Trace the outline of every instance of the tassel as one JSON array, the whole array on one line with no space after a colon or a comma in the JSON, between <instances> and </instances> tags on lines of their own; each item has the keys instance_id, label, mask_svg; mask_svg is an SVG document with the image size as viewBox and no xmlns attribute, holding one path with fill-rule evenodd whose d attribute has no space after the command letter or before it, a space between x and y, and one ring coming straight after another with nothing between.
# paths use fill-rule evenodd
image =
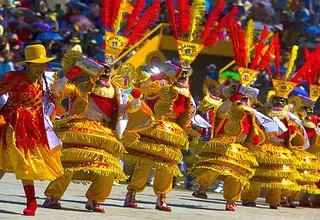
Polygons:
<instances>
[{"instance_id":1,"label":"tassel","mask_svg":"<svg viewBox=\"0 0 320 220\"><path fill-rule=\"evenodd\" d=\"M138 22L135 27L132 31L131 36L130 34L128 45L131 45L135 43L147 30L149 28L158 20L158 18L160 10L160 4L159 0L155 0L154 2L144 14L143 16Z\"/></svg>"},{"instance_id":2,"label":"tassel","mask_svg":"<svg viewBox=\"0 0 320 220\"><path fill-rule=\"evenodd\" d=\"M292 49L291 54L289 61L288 67L285 75L285 80L287 80L290 76L292 72L296 58L297 58L297 54L299 47L295 45L294 45Z\"/></svg>"},{"instance_id":3,"label":"tassel","mask_svg":"<svg viewBox=\"0 0 320 220\"><path fill-rule=\"evenodd\" d=\"M256 51L254 57L254 58L251 63L250 68L252 69L256 69L258 65L258 64L261 60L263 55L263 50L266 39L267 41L268 35L268 26L266 25L264 25L264 29L262 33L261 34L259 42L257 46L256 47Z\"/></svg>"},{"instance_id":4,"label":"tassel","mask_svg":"<svg viewBox=\"0 0 320 220\"><path fill-rule=\"evenodd\" d=\"M173 31L173 35L177 40L178 38L178 31L176 22L175 13L175 9L173 3L173 1L171 0L166 0L166 7L170 22L172 31Z\"/></svg>"},{"instance_id":5,"label":"tassel","mask_svg":"<svg viewBox=\"0 0 320 220\"><path fill-rule=\"evenodd\" d=\"M253 40L254 34L254 23L252 19L251 18L248 22L246 32L246 37L245 35L246 41L246 65L247 67L251 60L251 49L253 45L254 39Z\"/></svg>"},{"instance_id":6,"label":"tassel","mask_svg":"<svg viewBox=\"0 0 320 220\"><path fill-rule=\"evenodd\" d=\"M121 23L123 19L124 13L126 12L127 0L122 0L120 5L118 13L116 19L114 23L114 33L116 33L117 34L121 28Z\"/></svg>"},{"instance_id":7,"label":"tassel","mask_svg":"<svg viewBox=\"0 0 320 220\"><path fill-rule=\"evenodd\" d=\"M197 35L197 30L199 26L200 25L201 25L203 18L205 14L205 0L194 0L192 5L191 8L191 16L190 29L189 40L190 42L194 40L194 38L197 38L196 33Z\"/></svg>"},{"instance_id":8,"label":"tassel","mask_svg":"<svg viewBox=\"0 0 320 220\"><path fill-rule=\"evenodd\" d=\"M110 25L110 30L113 30L114 28L115 22L117 18L120 8L121 4L122 1L120 0L113 0L113 6L111 18Z\"/></svg>"},{"instance_id":9,"label":"tassel","mask_svg":"<svg viewBox=\"0 0 320 220\"><path fill-rule=\"evenodd\" d=\"M233 7L233 9L227 14L223 17L217 26L214 30L210 32L210 36L208 37L204 43L205 46L207 46L215 44L217 40L217 37L222 28L226 26L238 13L238 9L237 7Z\"/></svg>"},{"instance_id":10,"label":"tassel","mask_svg":"<svg viewBox=\"0 0 320 220\"><path fill-rule=\"evenodd\" d=\"M129 16L127 25L123 32L124 36L128 36L129 32L136 23L137 19L139 19L139 15L140 15L145 6L145 0L137 0L136 4L133 10L131 15Z\"/></svg>"},{"instance_id":11,"label":"tassel","mask_svg":"<svg viewBox=\"0 0 320 220\"><path fill-rule=\"evenodd\" d=\"M187 3L190 1L186 0L178 0L178 7L179 15L178 13L179 28L182 35L189 33L190 15L190 5Z\"/></svg>"},{"instance_id":12,"label":"tassel","mask_svg":"<svg viewBox=\"0 0 320 220\"><path fill-rule=\"evenodd\" d=\"M207 40L207 36L208 37L212 27L219 18L222 13L223 13L224 7L224 0L218 0L218 2L214 10L212 10L210 14L208 19L204 28L204 30L201 36L201 39L205 42Z\"/></svg>"}]
</instances>

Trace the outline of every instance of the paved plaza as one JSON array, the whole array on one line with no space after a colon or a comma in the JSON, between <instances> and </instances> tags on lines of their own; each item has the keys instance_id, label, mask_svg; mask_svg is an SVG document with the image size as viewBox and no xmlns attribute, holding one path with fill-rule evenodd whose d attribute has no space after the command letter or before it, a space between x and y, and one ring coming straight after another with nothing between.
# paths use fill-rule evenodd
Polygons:
<instances>
[{"instance_id":1,"label":"paved plaza","mask_svg":"<svg viewBox=\"0 0 320 220\"><path fill-rule=\"evenodd\" d=\"M173 220L197 220L218 219L226 220L230 219L239 220L248 220L252 219L265 220L303 219L308 220L320 218L320 209L295 208L295 209L281 208L277 210L270 210L263 199L259 200L257 208L244 207L240 205L237 208L236 212L230 212L224 211L225 203L222 198L222 194L208 193L209 198L206 200L195 198L191 196L192 191L182 190L173 190L168 196L168 201L173 209L172 213L161 212L154 209L155 203L155 197L150 186L142 193L138 195L139 209L135 209L123 208L123 201L126 191L126 185L115 186L110 197L103 206L107 209L105 214L87 212L84 208L86 200L84 196L87 186L79 184L71 184L62 201L63 209L59 210L46 209L41 207L37 210L36 217L30 217L22 216L21 213L25 206L25 199L23 189L20 182L15 179L13 174L6 174L0 183L0 220L9 219L32 219L51 220L55 219L98 220L102 219L107 220L123 220L150 219ZM36 182L38 204L42 204L44 200L43 193L49 182Z\"/></svg>"}]
</instances>

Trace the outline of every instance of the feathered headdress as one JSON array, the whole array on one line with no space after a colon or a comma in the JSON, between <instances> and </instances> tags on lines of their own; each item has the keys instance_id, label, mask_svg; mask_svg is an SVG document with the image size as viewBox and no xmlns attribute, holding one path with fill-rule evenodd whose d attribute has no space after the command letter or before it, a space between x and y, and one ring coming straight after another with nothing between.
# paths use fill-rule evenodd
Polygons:
<instances>
[{"instance_id":1,"label":"feathered headdress","mask_svg":"<svg viewBox=\"0 0 320 220\"><path fill-rule=\"evenodd\" d=\"M189 69L191 64L196 58L204 47L215 44L218 35L222 28L224 28L230 19L234 17L238 12L236 7L228 14L221 21L217 27L216 24L220 18L224 9L224 0L219 0L217 5L215 9L211 12L207 21L202 31L200 26L204 23L205 12L205 0L194 0L191 6L188 0L177 0L177 10L178 12L176 16L174 5L172 0L166 0L166 6L173 34L177 41L178 50L180 62L179 63L182 69ZM214 25L216 27L214 30ZM200 38L200 40L196 40Z\"/></svg>"},{"instance_id":2,"label":"feathered headdress","mask_svg":"<svg viewBox=\"0 0 320 220\"><path fill-rule=\"evenodd\" d=\"M249 20L246 31L243 30L240 24L235 21L231 20L229 25L230 31L230 36L233 46L235 62L237 66L240 81L239 88L239 92L249 96L249 97L256 98L260 90L250 87L250 86L257 76L258 76L259 72L265 68L265 63L271 59L275 46L280 42L277 34L272 41L267 47L268 49L264 51L266 41L268 37L268 31L267 26L265 26L259 41L256 45L255 55L252 59L251 52L253 48L254 44L254 25L253 20Z\"/></svg>"},{"instance_id":3,"label":"feathered headdress","mask_svg":"<svg viewBox=\"0 0 320 220\"><path fill-rule=\"evenodd\" d=\"M159 0L155 0L153 4L145 10L145 0L137 0L134 8L132 12L128 17L126 14L126 9L128 2L127 0L102 0L102 17L103 25L105 29L105 56L106 62L112 65L114 61L122 52L126 46L131 45L137 42L142 35L158 20L160 8L160 4Z\"/></svg>"},{"instance_id":4,"label":"feathered headdress","mask_svg":"<svg viewBox=\"0 0 320 220\"><path fill-rule=\"evenodd\" d=\"M309 97L304 97L300 95L301 100L305 105L309 106L313 106L314 104L318 99L320 95L320 80L319 76L320 70L320 47L317 47L311 54L306 47L305 49L304 47L305 57L305 61L303 65L298 69L296 74L293 76L291 81L297 84L298 84L304 81L308 82L310 88L309 89Z\"/></svg>"}]
</instances>

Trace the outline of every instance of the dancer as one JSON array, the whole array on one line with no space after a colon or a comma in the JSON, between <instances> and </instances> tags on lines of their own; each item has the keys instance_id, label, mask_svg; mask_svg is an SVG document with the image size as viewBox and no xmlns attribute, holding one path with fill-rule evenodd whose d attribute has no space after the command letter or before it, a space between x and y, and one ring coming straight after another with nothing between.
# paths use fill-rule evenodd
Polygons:
<instances>
[{"instance_id":1,"label":"dancer","mask_svg":"<svg viewBox=\"0 0 320 220\"><path fill-rule=\"evenodd\" d=\"M299 192L302 188L296 182L302 178L305 178L303 172L308 165L305 156L309 156L311 161L315 159L312 155L308 155L300 149L305 145L305 138L299 126L289 112L288 100L288 96L296 86L296 83L288 80L291 75L291 73L296 55L296 45L293 49L289 65L284 80L281 80L280 69L280 48L277 40L272 42L267 51L275 50L276 71L277 79L272 79L273 86L273 90L269 91L265 112L265 114L273 120L279 125L280 131L273 133L269 133L268 138L264 144L259 148L251 148L259 164L254 177L250 181L250 188L245 190L242 194L243 205L248 206L256 206L255 201L260 194L260 188L266 188L266 202L270 204L270 209L277 209L281 201L281 197L285 196L289 197L289 201L288 206L295 207L291 198Z\"/></svg>"},{"instance_id":2,"label":"dancer","mask_svg":"<svg viewBox=\"0 0 320 220\"><path fill-rule=\"evenodd\" d=\"M43 78L47 63L55 58L47 58L45 49L43 45L38 44L25 47L25 61L19 62L26 67L21 71L8 72L0 85L0 95L8 93L9 97L1 112L6 123L0 126L1 137L0 154L0 179L7 172L14 172L17 179L21 179L22 181L27 201L27 207L23 210L24 215L34 216L37 208L37 204L35 195L34 180L53 180L63 174L63 169L60 160L61 151L58 145L50 145L50 140L48 134L52 131L46 130L45 119L43 105L44 85ZM45 105L44 108L49 107Z\"/></svg>"},{"instance_id":3,"label":"dancer","mask_svg":"<svg viewBox=\"0 0 320 220\"><path fill-rule=\"evenodd\" d=\"M120 109L125 107L121 103L121 89L116 86L112 81L113 69L107 63L97 62L85 57L79 52L74 51L66 54L63 58L62 63L65 69L71 68L66 73L65 76L56 83L54 89L55 98L60 102L65 99L71 97L71 108L65 118L54 122L54 126L55 130L63 142L62 159L62 163L65 170L65 174L51 183L46 189L45 194L47 197L44 206L48 208L62 208L59 202L72 180L77 181L92 181L92 182L86 194L87 200L86 209L96 212L100 212L104 213L104 209L98 204L104 202L111 192L114 181L121 181L126 179L125 175L122 170L119 159L125 151L124 147L118 139L120 135L113 132L119 119L123 117L120 113ZM74 59L78 60L77 64L70 68L68 65ZM65 85L68 80L70 82Z\"/></svg>"}]
</instances>

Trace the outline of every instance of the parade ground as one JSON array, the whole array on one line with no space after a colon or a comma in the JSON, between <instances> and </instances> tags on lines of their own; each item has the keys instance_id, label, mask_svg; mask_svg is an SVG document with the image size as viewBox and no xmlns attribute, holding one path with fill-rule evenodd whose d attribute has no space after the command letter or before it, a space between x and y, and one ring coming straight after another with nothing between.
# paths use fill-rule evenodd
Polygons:
<instances>
[{"instance_id":1,"label":"parade ground","mask_svg":"<svg viewBox=\"0 0 320 220\"><path fill-rule=\"evenodd\" d=\"M109 199L103 206L106 210L105 214L87 212L84 208L86 200L84 196L87 186L79 184L71 184L62 201L63 209L59 210L47 209L39 207L36 213L36 217L32 217L22 216L21 213L25 206L25 198L21 182L16 180L13 174L6 174L0 183L0 219L31 219L51 220L56 219L97 220L101 219L108 220L122 220L145 219L178 220L196 220L219 219L225 220L229 219L240 220L248 220L252 219L265 220L302 219L319 219L320 209L295 208L297 209L280 208L277 210L270 210L266 204L260 199L256 208L244 207L239 204L235 213L224 211L225 205L222 194L208 193L208 200L198 199L191 196L192 191L182 190L173 190L168 196L168 201L173 209L172 213L161 212L154 209L155 199L152 188L148 187L144 192L138 195L139 209L123 208L123 201L126 191L126 185L115 186ZM43 193L49 182L36 182L36 195L38 199L38 204L42 204L44 200Z\"/></svg>"}]
</instances>

